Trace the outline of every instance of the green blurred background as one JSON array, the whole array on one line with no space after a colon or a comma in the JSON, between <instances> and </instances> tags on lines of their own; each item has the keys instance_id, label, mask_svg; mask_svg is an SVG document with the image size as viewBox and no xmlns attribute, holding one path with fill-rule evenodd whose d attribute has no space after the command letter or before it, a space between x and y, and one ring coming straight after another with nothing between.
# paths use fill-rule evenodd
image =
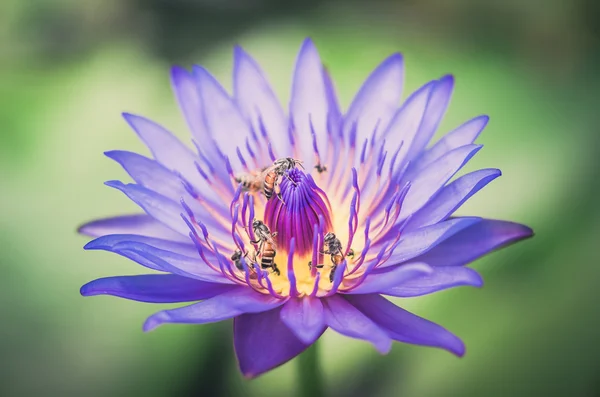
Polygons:
<instances>
[{"instance_id":1,"label":"green blurred background","mask_svg":"<svg viewBox=\"0 0 600 397\"><path fill-rule=\"evenodd\" d=\"M103 186L102 181L126 177L119 167L101 154L108 149L124 149L148 153L119 115L124 110L148 116L185 137L188 133L169 89L169 66L203 63L230 89L232 46L238 42L259 60L284 101L289 97L290 78L297 49L305 35L313 37L336 82L342 102L346 107L364 78L386 55L399 50L405 55L409 91L449 71L457 77L455 96L441 130L445 132L477 114L490 114L491 122L479 141L485 146L468 168L499 167L504 175L467 203L460 213L514 220L534 227L536 237L474 263L487 282L483 289L462 288L398 303L443 325L463 338L469 351L462 360L439 350L396 344L389 356L379 356L370 345L326 332L319 350L329 396L600 396L600 327L598 238L600 234L598 101L600 50L597 1L589 0L508 1L442 0L411 1L119 0L4 0L0 5L0 315L0 396L291 396L299 383L295 360L253 381L245 381L236 370L229 323L200 326L165 326L144 335L140 325L158 306L105 297L83 299L77 291L82 284L97 277L144 272L140 266L109 253L82 251L86 239L75 234L76 227L88 219L137 211L122 194Z\"/></svg>"}]
</instances>

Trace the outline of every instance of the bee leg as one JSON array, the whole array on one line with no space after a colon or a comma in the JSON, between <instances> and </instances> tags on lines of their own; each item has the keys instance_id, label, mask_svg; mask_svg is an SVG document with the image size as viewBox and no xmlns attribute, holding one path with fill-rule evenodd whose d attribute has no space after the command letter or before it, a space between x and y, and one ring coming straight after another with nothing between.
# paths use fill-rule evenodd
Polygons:
<instances>
[{"instance_id":1,"label":"bee leg","mask_svg":"<svg viewBox=\"0 0 600 397\"><path fill-rule=\"evenodd\" d=\"M354 258L355 254L354 250L352 249L351 248L346 256L352 258Z\"/></svg>"},{"instance_id":2,"label":"bee leg","mask_svg":"<svg viewBox=\"0 0 600 397\"><path fill-rule=\"evenodd\" d=\"M329 278L331 283L332 282L333 283L335 275L335 272L337 268L337 265L333 265L331 270Z\"/></svg>"},{"instance_id":3,"label":"bee leg","mask_svg":"<svg viewBox=\"0 0 600 397\"><path fill-rule=\"evenodd\" d=\"M320 269L324 267L324 265L322 264L318 265L315 265L315 268ZM308 266L309 264L309 269L311 269L313 265L312 266L312 261L309 261Z\"/></svg>"},{"instance_id":4,"label":"bee leg","mask_svg":"<svg viewBox=\"0 0 600 397\"><path fill-rule=\"evenodd\" d=\"M280 274L280 272L276 264L274 262L272 266L271 265L274 275L275 273L278 277Z\"/></svg>"},{"instance_id":5,"label":"bee leg","mask_svg":"<svg viewBox=\"0 0 600 397\"><path fill-rule=\"evenodd\" d=\"M297 184L286 172L285 177L295 186L297 186Z\"/></svg>"},{"instance_id":6,"label":"bee leg","mask_svg":"<svg viewBox=\"0 0 600 397\"><path fill-rule=\"evenodd\" d=\"M276 180L274 187L274 190L277 197L282 203L284 205L286 205L285 202L282 197L281 192L281 191L278 180L277 182Z\"/></svg>"},{"instance_id":7,"label":"bee leg","mask_svg":"<svg viewBox=\"0 0 600 397\"><path fill-rule=\"evenodd\" d=\"M278 232L273 232L271 235L271 237L276 237L278 234Z\"/></svg>"}]
</instances>

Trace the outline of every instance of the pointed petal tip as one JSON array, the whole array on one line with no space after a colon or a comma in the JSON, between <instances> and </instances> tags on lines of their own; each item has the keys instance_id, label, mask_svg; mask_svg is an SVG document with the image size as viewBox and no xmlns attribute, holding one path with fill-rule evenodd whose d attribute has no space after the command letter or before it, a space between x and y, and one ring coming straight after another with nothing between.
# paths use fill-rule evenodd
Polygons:
<instances>
[{"instance_id":1,"label":"pointed petal tip","mask_svg":"<svg viewBox=\"0 0 600 397\"><path fill-rule=\"evenodd\" d=\"M173 79L177 79L182 76L186 76L189 74L188 70L181 66L177 65L173 65L170 70L171 78Z\"/></svg>"},{"instance_id":2,"label":"pointed petal tip","mask_svg":"<svg viewBox=\"0 0 600 397\"><path fill-rule=\"evenodd\" d=\"M399 52L397 52L392 54L385 59L384 60L375 70L381 70L386 69L390 67L395 66L402 68L403 68L404 58L403 54Z\"/></svg>"},{"instance_id":3,"label":"pointed petal tip","mask_svg":"<svg viewBox=\"0 0 600 397\"><path fill-rule=\"evenodd\" d=\"M521 224L519 224L521 230L519 231L517 239L524 239L533 237L535 234L534 230L531 228L525 225Z\"/></svg>"},{"instance_id":4,"label":"pointed petal tip","mask_svg":"<svg viewBox=\"0 0 600 397\"><path fill-rule=\"evenodd\" d=\"M99 237L92 240L85 244L83 248L85 250L109 250L112 248L110 244L106 244L106 236L102 236L104 237Z\"/></svg>"},{"instance_id":5,"label":"pointed petal tip","mask_svg":"<svg viewBox=\"0 0 600 397\"><path fill-rule=\"evenodd\" d=\"M92 250L97 249L98 245L97 246L96 240L92 240L84 245L83 249L86 250Z\"/></svg>"},{"instance_id":6,"label":"pointed petal tip","mask_svg":"<svg viewBox=\"0 0 600 397\"><path fill-rule=\"evenodd\" d=\"M380 354L385 355L389 354L392 348L392 341L393 340L389 339L384 342L386 343L381 342L376 345L375 346L376 349Z\"/></svg>"},{"instance_id":7,"label":"pointed petal tip","mask_svg":"<svg viewBox=\"0 0 600 397\"><path fill-rule=\"evenodd\" d=\"M76 230L78 234L91 236L90 223L94 222L92 220L91 222L87 222L79 226Z\"/></svg>"},{"instance_id":8,"label":"pointed petal tip","mask_svg":"<svg viewBox=\"0 0 600 397\"><path fill-rule=\"evenodd\" d=\"M80 295L81 295L85 297L90 296L97 295L90 287L90 286L93 282L94 281L90 282L89 282L80 287Z\"/></svg>"},{"instance_id":9,"label":"pointed petal tip","mask_svg":"<svg viewBox=\"0 0 600 397\"><path fill-rule=\"evenodd\" d=\"M143 332L149 332L155 329L164 323L164 321L161 317L162 312L159 312L154 314L147 318L143 325L142 330L143 328Z\"/></svg>"},{"instance_id":10,"label":"pointed petal tip","mask_svg":"<svg viewBox=\"0 0 600 397\"><path fill-rule=\"evenodd\" d=\"M484 122L484 126L489 122L490 118L490 116L488 115L481 115L475 118L478 120L482 120Z\"/></svg>"},{"instance_id":11,"label":"pointed petal tip","mask_svg":"<svg viewBox=\"0 0 600 397\"><path fill-rule=\"evenodd\" d=\"M303 41L301 47L303 48L309 46L315 46L313 38L309 36L307 36Z\"/></svg>"},{"instance_id":12,"label":"pointed petal tip","mask_svg":"<svg viewBox=\"0 0 600 397\"><path fill-rule=\"evenodd\" d=\"M455 81L455 76L452 74L447 74L443 76L438 80L438 85L442 84L446 84L453 85Z\"/></svg>"},{"instance_id":13,"label":"pointed petal tip","mask_svg":"<svg viewBox=\"0 0 600 397\"><path fill-rule=\"evenodd\" d=\"M234 60L239 58L243 58L247 56L248 54L243 48L241 45L237 44L235 44L233 48Z\"/></svg>"},{"instance_id":14,"label":"pointed petal tip","mask_svg":"<svg viewBox=\"0 0 600 397\"><path fill-rule=\"evenodd\" d=\"M456 337L455 336L456 339L454 345L448 347L448 351L453 354L460 358L464 357L466 353L466 347L464 343L460 338Z\"/></svg>"},{"instance_id":15,"label":"pointed petal tip","mask_svg":"<svg viewBox=\"0 0 600 397\"><path fill-rule=\"evenodd\" d=\"M105 185L110 187L118 189L122 189L125 185L124 183L118 180L110 180L103 183L105 184Z\"/></svg>"},{"instance_id":16,"label":"pointed petal tip","mask_svg":"<svg viewBox=\"0 0 600 397\"><path fill-rule=\"evenodd\" d=\"M477 288L482 288L484 284L484 281L482 276L476 271L472 269L472 276L473 278L467 283L464 285L471 286Z\"/></svg>"},{"instance_id":17,"label":"pointed petal tip","mask_svg":"<svg viewBox=\"0 0 600 397\"><path fill-rule=\"evenodd\" d=\"M135 119L141 118L138 116L132 113L128 112L123 112L121 113L122 117L126 120L127 124L128 122L131 126Z\"/></svg>"},{"instance_id":18,"label":"pointed petal tip","mask_svg":"<svg viewBox=\"0 0 600 397\"><path fill-rule=\"evenodd\" d=\"M122 154L128 152L121 150L108 150L110 151L105 151L103 154L107 157L118 162L119 162L120 159Z\"/></svg>"},{"instance_id":19,"label":"pointed petal tip","mask_svg":"<svg viewBox=\"0 0 600 397\"><path fill-rule=\"evenodd\" d=\"M202 65L194 64L192 67L192 75L197 78L203 78L208 76L209 74L208 70L204 67Z\"/></svg>"}]
</instances>

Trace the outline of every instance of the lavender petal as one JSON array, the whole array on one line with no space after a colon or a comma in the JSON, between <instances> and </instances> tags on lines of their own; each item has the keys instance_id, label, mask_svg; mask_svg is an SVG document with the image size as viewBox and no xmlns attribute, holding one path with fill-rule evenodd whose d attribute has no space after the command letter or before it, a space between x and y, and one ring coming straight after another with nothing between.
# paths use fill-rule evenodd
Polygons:
<instances>
[{"instance_id":1,"label":"lavender petal","mask_svg":"<svg viewBox=\"0 0 600 397\"><path fill-rule=\"evenodd\" d=\"M310 345L322 334L326 327L325 322L323 306L320 299L307 296L300 298L292 298L284 305L280 313L281 319L297 337L305 344Z\"/></svg>"},{"instance_id":2,"label":"lavender petal","mask_svg":"<svg viewBox=\"0 0 600 397\"><path fill-rule=\"evenodd\" d=\"M374 322L379 328L383 330L394 340L411 344L438 347L449 351L458 356L463 356L465 349L463 342L457 337L442 327L434 323L413 314L396 306L391 302L377 294L369 295L355 295L347 296L346 298L350 304Z\"/></svg>"},{"instance_id":3,"label":"lavender petal","mask_svg":"<svg viewBox=\"0 0 600 397\"><path fill-rule=\"evenodd\" d=\"M259 293L246 286L238 286L224 293L199 303L174 309L161 311L154 314L147 319L144 325L144 331L149 331L165 323L176 323L201 324L221 321L227 319L238 316L245 313L258 313L270 310L276 308L285 303L285 300L278 299L271 296Z\"/></svg>"},{"instance_id":4,"label":"lavender petal","mask_svg":"<svg viewBox=\"0 0 600 397\"><path fill-rule=\"evenodd\" d=\"M229 291L237 287L232 285L211 283L170 274L150 274L147 275L117 276L97 279L88 283L81 287L80 292L82 296L110 295L137 301L153 303L171 303L204 300Z\"/></svg>"}]
</instances>

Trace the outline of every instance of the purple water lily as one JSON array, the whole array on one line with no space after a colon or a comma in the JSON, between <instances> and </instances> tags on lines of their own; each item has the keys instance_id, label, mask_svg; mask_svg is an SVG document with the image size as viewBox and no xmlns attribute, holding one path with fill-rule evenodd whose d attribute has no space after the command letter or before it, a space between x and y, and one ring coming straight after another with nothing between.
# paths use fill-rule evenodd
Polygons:
<instances>
[{"instance_id":1,"label":"purple water lily","mask_svg":"<svg viewBox=\"0 0 600 397\"><path fill-rule=\"evenodd\" d=\"M203 67L194 66L192 72L176 67L171 70L172 86L193 136L195 151L180 142L168 130L142 117L129 114L123 116L152 152L153 159L122 150L105 153L123 166L135 183L107 182L139 205L146 213L99 220L84 225L79 232L96 238L84 247L112 251L161 273L100 278L81 287L84 296L105 294L151 303L196 302L179 308L161 311L148 318L143 329L149 331L164 323L208 323L234 318L234 344L240 368L245 377L257 376L292 359L317 340L328 327L346 336L371 342L380 353L389 352L393 341L443 348L461 357L466 349L460 339L442 327L402 309L382 296L414 297L458 286L481 286L482 280L476 271L464 266L489 252L533 235L529 227L505 221L450 216L470 197L501 174L497 169L482 169L449 181L482 146L473 143L488 121L486 116L474 117L427 148L445 112L453 90L454 80L451 75L429 82L401 102L404 74L402 55L394 54L382 62L369 76L345 113L340 110L331 80L311 40L303 42L295 67L289 111L285 113L256 62L239 47L234 51L233 95L229 95ZM297 159L287 168L276 167L277 159Z\"/></svg>"}]
</instances>

